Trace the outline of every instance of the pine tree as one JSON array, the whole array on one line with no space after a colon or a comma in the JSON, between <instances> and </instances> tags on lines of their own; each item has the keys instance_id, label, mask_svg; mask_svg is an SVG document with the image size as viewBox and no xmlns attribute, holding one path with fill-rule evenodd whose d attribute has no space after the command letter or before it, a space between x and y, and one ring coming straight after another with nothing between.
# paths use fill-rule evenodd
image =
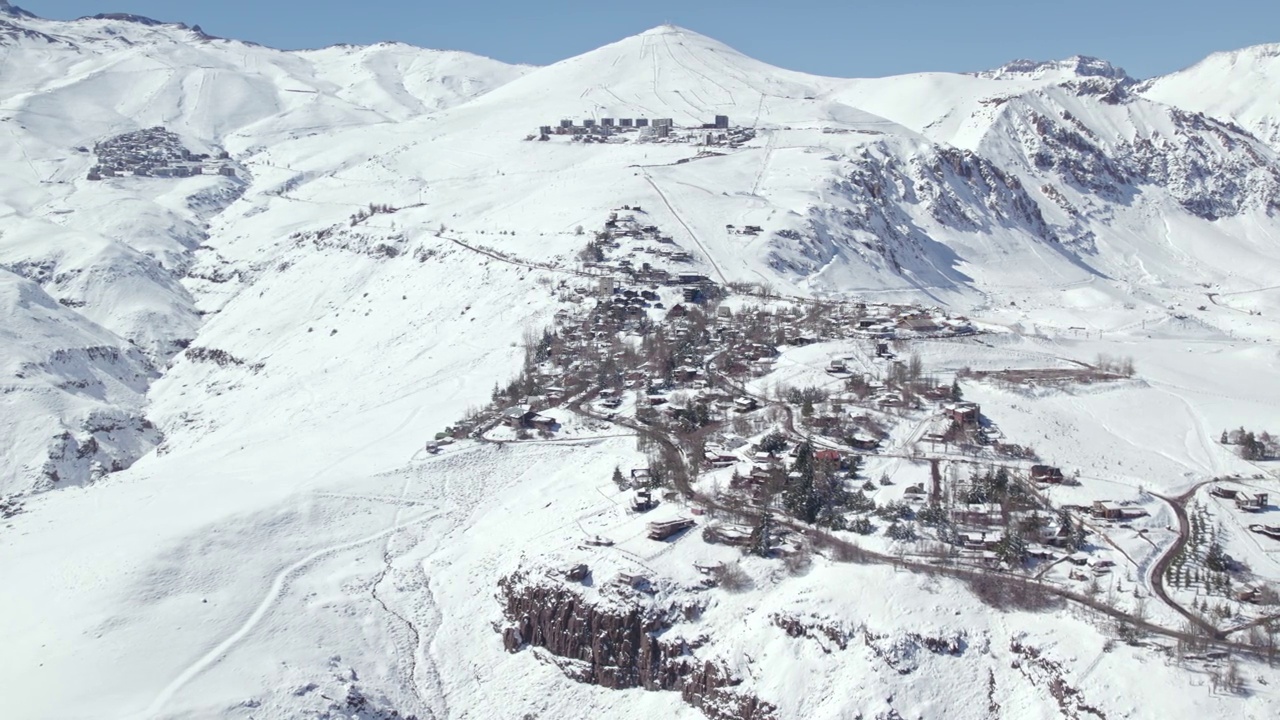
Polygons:
<instances>
[{"instance_id":1,"label":"pine tree","mask_svg":"<svg viewBox=\"0 0 1280 720\"><path fill-rule=\"evenodd\" d=\"M620 489L627 489L628 484L619 467L615 466L612 477L614 484Z\"/></svg>"},{"instance_id":2,"label":"pine tree","mask_svg":"<svg viewBox=\"0 0 1280 720\"><path fill-rule=\"evenodd\" d=\"M783 507L793 517L807 523L812 523L817 519L820 503L815 486L815 475L813 445L807 440L798 447L796 462L793 466L793 473L800 477L789 477L783 496Z\"/></svg>"},{"instance_id":3,"label":"pine tree","mask_svg":"<svg viewBox=\"0 0 1280 720\"><path fill-rule=\"evenodd\" d=\"M957 402L961 401L963 397L962 391L957 380L953 380L951 387L950 394L951 400Z\"/></svg>"}]
</instances>

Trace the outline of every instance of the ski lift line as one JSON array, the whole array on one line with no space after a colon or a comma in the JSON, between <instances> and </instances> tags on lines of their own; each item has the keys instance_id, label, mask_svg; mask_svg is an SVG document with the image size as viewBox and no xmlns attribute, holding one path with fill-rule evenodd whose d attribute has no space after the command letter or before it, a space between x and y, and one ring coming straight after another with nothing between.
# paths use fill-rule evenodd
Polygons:
<instances>
[{"instance_id":1,"label":"ski lift line","mask_svg":"<svg viewBox=\"0 0 1280 720\"><path fill-rule=\"evenodd\" d=\"M674 208L666 196L645 169L644 173L646 180L658 195L674 218L679 222L693 241L699 248L708 262L713 268L723 284L728 285L727 278L706 248L688 225Z\"/></svg>"},{"instance_id":2,"label":"ski lift line","mask_svg":"<svg viewBox=\"0 0 1280 720\"><path fill-rule=\"evenodd\" d=\"M668 52L676 63L688 71L700 77L723 90L729 96L729 106L736 105L732 91L709 75L693 69L693 68L677 59L670 47L670 42L664 34L664 42L667 48ZM691 52L682 45L686 54L699 62L710 71L715 71L708 63L699 56ZM736 79L743 80L741 77Z\"/></svg>"}]
</instances>

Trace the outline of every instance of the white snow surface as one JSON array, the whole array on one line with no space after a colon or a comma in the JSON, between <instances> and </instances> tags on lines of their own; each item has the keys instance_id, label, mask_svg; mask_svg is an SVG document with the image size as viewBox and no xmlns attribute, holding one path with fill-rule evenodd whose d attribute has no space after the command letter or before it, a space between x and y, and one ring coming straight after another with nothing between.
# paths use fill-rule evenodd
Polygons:
<instances>
[{"instance_id":1,"label":"white snow surface","mask_svg":"<svg viewBox=\"0 0 1280 720\"><path fill-rule=\"evenodd\" d=\"M1013 64L984 75L928 74L872 80L815 77L770 67L690 30L664 26L542 69L395 44L289 52L203 36L182 26L107 19L58 22L6 13L0 1L0 405L0 495L23 494L24 511L0 522L0 665L6 718L320 718L353 681L401 712L432 718L703 716L671 694L576 685L530 652L505 654L497 632L496 580L524 560L574 554L585 533L607 533L655 569L676 577L720 551L688 537L668 547L648 541L608 478L613 468L642 461L632 438L579 436L567 443L455 444L430 457L421 446L519 371L522 333L549 324L583 238L621 204L637 204L715 280L764 282L792 294L941 303L1001 331L992 343L922 343L922 359L940 372L1109 354L1134 356L1140 378L1117 389L1034 398L986 386L966 387L1009 436L1129 498L1149 489L1175 494L1218 473L1275 471L1243 463L1212 440L1226 426L1277 428L1280 311L1275 112L1260 48L1212 58L1112 103L1100 98L1133 82L1092 60ZM1002 717L1058 717L1042 678L1011 669L1010 642L1038 646L1106 717L1275 717L1279 676L1263 663L1245 662L1248 695L1210 692L1203 672L1122 644L1107 653L1110 628L1090 614L993 612L954 582L822 560L802 578L749 559L756 592L718 595L697 632L784 717L989 717L988 677ZM683 144L526 142L526 135L563 118L672 117L678 125L709 122L716 113L757 131L751 143L710 158ZM161 124L195 151L228 150L239 177L85 179L96 140ZM773 612L827 620L887 636L966 634L964 657L925 655L903 676L859 642L840 655L780 631ZM779 371L800 378L826 360L818 349L786 355ZM373 202L402 208L352 225L350 215ZM240 362L216 363L181 348L219 349ZM756 238L726 233L726 224L764 226ZM517 257L504 263L453 241Z\"/></svg>"}]
</instances>

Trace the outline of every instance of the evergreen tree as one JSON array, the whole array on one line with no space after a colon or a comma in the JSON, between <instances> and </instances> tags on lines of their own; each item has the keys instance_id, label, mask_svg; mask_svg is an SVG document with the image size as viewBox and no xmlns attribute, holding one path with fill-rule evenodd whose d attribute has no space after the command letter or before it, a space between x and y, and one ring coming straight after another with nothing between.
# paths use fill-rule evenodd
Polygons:
<instances>
[{"instance_id":1,"label":"evergreen tree","mask_svg":"<svg viewBox=\"0 0 1280 720\"><path fill-rule=\"evenodd\" d=\"M952 382L950 393L951 400L957 402L963 399L962 391L957 379Z\"/></svg>"},{"instance_id":2,"label":"evergreen tree","mask_svg":"<svg viewBox=\"0 0 1280 720\"><path fill-rule=\"evenodd\" d=\"M1011 566L1018 567L1025 563L1028 558L1028 549L1026 541L1020 533L1014 532L1008 532L996 546L994 550L998 558Z\"/></svg>"},{"instance_id":3,"label":"evergreen tree","mask_svg":"<svg viewBox=\"0 0 1280 720\"><path fill-rule=\"evenodd\" d=\"M767 511L762 514L753 530L750 540L749 553L762 557L768 557L772 553L773 541L773 523L770 513Z\"/></svg>"},{"instance_id":4,"label":"evergreen tree","mask_svg":"<svg viewBox=\"0 0 1280 720\"><path fill-rule=\"evenodd\" d=\"M624 477L619 467L615 466L612 477L613 482L620 490L628 488L628 482Z\"/></svg>"},{"instance_id":5,"label":"evergreen tree","mask_svg":"<svg viewBox=\"0 0 1280 720\"><path fill-rule=\"evenodd\" d=\"M789 477L783 496L783 508L793 517L807 523L813 523L817 518L821 503L815 488L815 464L812 444L807 440L799 446L793 472L799 477Z\"/></svg>"}]
</instances>

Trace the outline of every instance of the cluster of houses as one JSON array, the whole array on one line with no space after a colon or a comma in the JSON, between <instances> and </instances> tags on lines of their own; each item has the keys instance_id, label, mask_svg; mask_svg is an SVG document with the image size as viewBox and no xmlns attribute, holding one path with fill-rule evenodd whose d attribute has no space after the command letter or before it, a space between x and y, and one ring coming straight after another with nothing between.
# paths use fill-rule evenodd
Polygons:
<instances>
[{"instance_id":1,"label":"cluster of houses","mask_svg":"<svg viewBox=\"0 0 1280 720\"><path fill-rule=\"evenodd\" d=\"M717 145L735 148L755 137L755 130L748 128L731 126L727 115L716 115L712 121L693 126L677 126L672 118L614 117L588 118L578 121L571 119L562 119L555 125L543 125L538 128L537 140L547 141L556 136L567 136L576 142L627 142L632 134L639 142L661 142L674 141L711 146Z\"/></svg>"},{"instance_id":2,"label":"cluster of houses","mask_svg":"<svg viewBox=\"0 0 1280 720\"><path fill-rule=\"evenodd\" d=\"M1257 513L1264 511L1268 507L1269 493L1246 492L1221 485L1215 485L1210 488L1210 494L1216 497L1234 501L1237 509L1244 512Z\"/></svg>"},{"instance_id":3,"label":"cluster of houses","mask_svg":"<svg viewBox=\"0 0 1280 720\"><path fill-rule=\"evenodd\" d=\"M214 158L206 154L195 154L185 147L178 136L162 127L158 126L115 136L97 143L93 148L98 162L89 171L87 179L97 181L105 178L131 176L139 177L178 178L209 174L236 177L236 172L225 152Z\"/></svg>"}]
</instances>

